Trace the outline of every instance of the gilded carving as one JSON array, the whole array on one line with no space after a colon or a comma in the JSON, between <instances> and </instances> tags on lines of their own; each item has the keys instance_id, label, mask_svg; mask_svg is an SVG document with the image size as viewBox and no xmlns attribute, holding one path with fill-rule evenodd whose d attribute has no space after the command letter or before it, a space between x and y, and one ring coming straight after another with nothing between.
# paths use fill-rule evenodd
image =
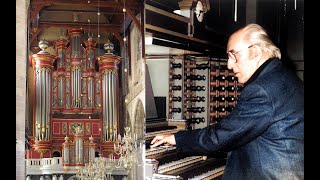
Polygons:
<instances>
[{"instance_id":1,"label":"gilded carving","mask_svg":"<svg viewBox=\"0 0 320 180\"><path fill-rule=\"evenodd\" d=\"M35 151L40 154L41 157L43 157L43 153L44 154L50 149L36 149Z\"/></svg>"},{"instance_id":2,"label":"gilded carving","mask_svg":"<svg viewBox=\"0 0 320 180\"><path fill-rule=\"evenodd\" d=\"M68 123L64 122L62 124L62 134L67 134L67 124Z\"/></svg>"},{"instance_id":3,"label":"gilded carving","mask_svg":"<svg viewBox=\"0 0 320 180\"><path fill-rule=\"evenodd\" d=\"M118 72L117 74L117 69L119 68L114 68L116 69L104 69L102 72L102 74L109 73L110 72L116 76L117 76Z\"/></svg>"},{"instance_id":4,"label":"gilded carving","mask_svg":"<svg viewBox=\"0 0 320 180\"><path fill-rule=\"evenodd\" d=\"M78 131L77 130L81 133L79 134L83 134L83 132L84 131L79 131L80 128L82 130L83 128L83 123L70 123L69 126L69 134L74 134Z\"/></svg>"},{"instance_id":5,"label":"gilded carving","mask_svg":"<svg viewBox=\"0 0 320 180\"><path fill-rule=\"evenodd\" d=\"M86 123L86 135L90 135L91 133L90 129L91 129L90 123Z\"/></svg>"}]
</instances>

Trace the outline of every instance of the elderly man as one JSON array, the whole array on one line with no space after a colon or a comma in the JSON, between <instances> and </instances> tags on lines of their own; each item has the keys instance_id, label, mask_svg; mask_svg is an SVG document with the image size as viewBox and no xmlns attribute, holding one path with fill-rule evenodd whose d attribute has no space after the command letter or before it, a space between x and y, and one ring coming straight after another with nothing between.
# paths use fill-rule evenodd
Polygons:
<instances>
[{"instance_id":1,"label":"elderly man","mask_svg":"<svg viewBox=\"0 0 320 180\"><path fill-rule=\"evenodd\" d=\"M274 45L263 28L256 24L250 24L233 33L229 39L227 47L228 63L228 68L232 70L240 83L244 84L241 94L233 111L227 116L223 117L222 121L216 124L204 128L187 131L180 131L175 134L156 136L151 143L151 148L161 144L172 145L176 145L177 149L184 152L193 152L206 154L221 151L228 152L227 162L225 170L223 175L223 179L234 180L250 180L279 179L283 180L288 179L304 179L304 86L302 81L297 77L293 71L286 67L281 60L281 53L278 47Z\"/></svg>"}]
</instances>

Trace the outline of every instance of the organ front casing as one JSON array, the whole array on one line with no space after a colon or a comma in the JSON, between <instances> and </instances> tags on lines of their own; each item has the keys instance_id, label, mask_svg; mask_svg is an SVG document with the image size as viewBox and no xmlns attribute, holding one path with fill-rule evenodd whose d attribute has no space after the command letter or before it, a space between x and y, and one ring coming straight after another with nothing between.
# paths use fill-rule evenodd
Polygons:
<instances>
[{"instance_id":1,"label":"organ front casing","mask_svg":"<svg viewBox=\"0 0 320 180\"><path fill-rule=\"evenodd\" d=\"M34 97L35 106L34 109L34 121L33 119L34 127L34 142L35 140L34 148L36 152L40 153L40 157L43 157L44 153L45 153L51 149L51 139L50 134L51 136L50 128L51 122L50 124L51 95L51 87L52 77L53 61L57 58L53 55L44 50L48 47L48 42L43 40L39 42L39 47L43 49L36 54L31 57L35 80Z\"/></svg>"},{"instance_id":2,"label":"organ front casing","mask_svg":"<svg viewBox=\"0 0 320 180\"><path fill-rule=\"evenodd\" d=\"M98 57L99 69L100 75L101 75L100 79L101 91L101 101L102 103L101 110L103 118L103 129L102 127L103 135L103 141L115 141L117 137L118 129L117 130L118 125L118 121L119 115L118 109L119 105L118 100L119 95L118 94L118 80L117 82L118 74L118 67L117 67L121 60L119 56L115 56L113 53L107 52L102 56Z\"/></svg>"}]
</instances>

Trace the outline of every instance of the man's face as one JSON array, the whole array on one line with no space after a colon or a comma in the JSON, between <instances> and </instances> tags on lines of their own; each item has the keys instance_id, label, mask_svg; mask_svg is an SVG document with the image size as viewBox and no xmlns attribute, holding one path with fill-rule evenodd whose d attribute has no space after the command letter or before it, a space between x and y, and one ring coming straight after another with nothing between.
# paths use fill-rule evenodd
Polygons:
<instances>
[{"instance_id":1,"label":"man's face","mask_svg":"<svg viewBox=\"0 0 320 180\"><path fill-rule=\"evenodd\" d=\"M251 49L254 48L254 45L247 42L243 39L241 32L237 32L230 36L227 47L228 63L227 62L228 68L228 69L232 69L235 75L240 83L244 83L248 81L248 80L258 68L258 61L252 56L250 56Z\"/></svg>"}]
</instances>

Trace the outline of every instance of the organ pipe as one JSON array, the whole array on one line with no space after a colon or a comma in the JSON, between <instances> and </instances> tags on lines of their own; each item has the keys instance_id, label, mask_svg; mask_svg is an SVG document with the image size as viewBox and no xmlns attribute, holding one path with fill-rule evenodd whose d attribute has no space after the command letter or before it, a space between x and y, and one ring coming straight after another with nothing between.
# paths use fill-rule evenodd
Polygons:
<instances>
[{"instance_id":1,"label":"organ pipe","mask_svg":"<svg viewBox=\"0 0 320 180\"><path fill-rule=\"evenodd\" d=\"M87 67L88 77L88 88L87 86L88 92L88 107L93 108L94 106L94 83L95 68L94 64L95 54L94 55L96 43L93 39L92 37L89 37L87 42L84 44L86 44L86 48L88 53L88 63Z\"/></svg>"},{"instance_id":2,"label":"organ pipe","mask_svg":"<svg viewBox=\"0 0 320 180\"><path fill-rule=\"evenodd\" d=\"M108 78L107 74L103 74L104 77L102 81L102 92L103 96L102 96L103 114L102 114L105 125L104 127L106 135L105 136L107 142L109 139L109 120L109 113L106 112L109 112L109 105L107 101L107 99L109 99L107 88L108 84L107 82Z\"/></svg>"},{"instance_id":3,"label":"organ pipe","mask_svg":"<svg viewBox=\"0 0 320 180\"><path fill-rule=\"evenodd\" d=\"M116 140L117 136L117 122L116 124L117 116L117 106L116 99L117 97L116 92L118 91L112 91L112 98L113 98L112 100L114 104L113 105L113 119L112 117L113 123L113 137L114 141ZM113 76L112 77L112 85L113 89L116 89L116 80L117 76L115 75Z\"/></svg>"},{"instance_id":4,"label":"organ pipe","mask_svg":"<svg viewBox=\"0 0 320 180\"><path fill-rule=\"evenodd\" d=\"M93 162L95 157L95 149L96 143L93 142L94 138L93 139L92 134L90 138L89 136L89 162Z\"/></svg>"},{"instance_id":5,"label":"organ pipe","mask_svg":"<svg viewBox=\"0 0 320 180\"><path fill-rule=\"evenodd\" d=\"M55 45L56 49L58 58L57 59L57 74L58 76L57 81L58 79L57 86L58 84L57 92L58 90L57 96L58 104L58 108L63 108L64 106L65 101L63 100L65 99L64 95L66 94L65 89L65 82L63 76L64 78L65 68L65 54L67 41L64 35L62 34L59 39L55 42Z\"/></svg>"},{"instance_id":6,"label":"organ pipe","mask_svg":"<svg viewBox=\"0 0 320 180\"><path fill-rule=\"evenodd\" d=\"M101 81L102 81L101 85L102 105L101 110L103 118L103 125L104 123L103 132L107 133L104 136L106 141L116 141L116 135L118 132L117 126L118 128L118 101L117 97L118 87L117 83L118 77L117 75L118 67L117 67L121 60L119 56L116 56L109 51L112 49L107 49L114 46L110 43L104 45L106 52L103 56L98 57L99 69L101 76Z\"/></svg>"},{"instance_id":7,"label":"organ pipe","mask_svg":"<svg viewBox=\"0 0 320 180\"><path fill-rule=\"evenodd\" d=\"M65 139L65 142L63 144L63 150L62 148L63 154L62 152L63 156L63 164L64 166L68 166L70 163L69 157L70 143L68 142L69 138L67 136L63 139Z\"/></svg>"},{"instance_id":8,"label":"organ pipe","mask_svg":"<svg viewBox=\"0 0 320 180\"><path fill-rule=\"evenodd\" d=\"M75 138L75 153L76 161L76 165L82 165L84 164L84 160L83 156L84 156L83 152L84 148L83 131L81 127L82 126L78 126L76 129Z\"/></svg>"},{"instance_id":9,"label":"organ pipe","mask_svg":"<svg viewBox=\"0 0 320 180\"><path fill-rule=\"evenodd\" d=\"M109 123L110 121L109 128L109 137L111 142L114 139L112 138L113 128L112 130L114 122L113 121L114 104L113 100L114 96L113 98L113 93L112 93L114 90L112 86L112 74L110 72L106 72L109 74L108 80L108 84L107 88L108 88L109 99L106 100L108 100L110 109L108 113L109 113Z\"/></svg>"},{"instance_id":10,"label":"organ pipe","mask_svg":"<svg viewBox=\"0 0 320 180\"><path fill-rule=\"evenodd\" d=\"M42 40L39 42L39 46L42 50L36 54L32 55L31 59L33 67L35 80L35 108L34 117L35 137L35 141L50 141L50 131L49 127L50 123L50 107L51 103L50 96L51 93L52 65L56 57L45 51L48 46L48 42Z\"/></svg>"},{"instance_id":11,"label":"organ pipe","mask_svg":"<svg viewBox=\"0 0 320 180\"><path fill-rule=\"evenodd\" d=\"M77 109L81 107L80 94L81 96L81 67L82 69L81 60L81 44L80 40L81 34L81 32L82 31L73 29L73 30L70 31L71 41L71 53L72 51L71 60L71 71L72 69L71 78L72 85L71 87L72 107L73 108Z\"/></svg>"}]
</instances>

